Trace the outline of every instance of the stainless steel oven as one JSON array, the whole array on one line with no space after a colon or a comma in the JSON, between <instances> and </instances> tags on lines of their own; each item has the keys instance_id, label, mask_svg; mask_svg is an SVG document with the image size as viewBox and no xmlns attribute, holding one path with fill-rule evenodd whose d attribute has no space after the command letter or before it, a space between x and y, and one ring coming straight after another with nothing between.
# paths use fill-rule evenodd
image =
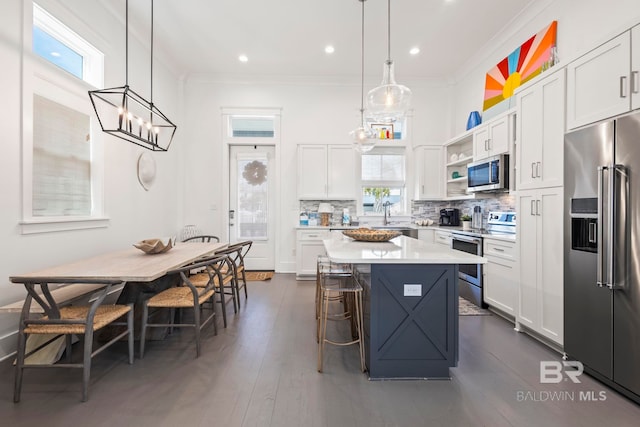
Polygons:
<instances>
[{"instance_id":1,"label":"stainless steel oven","mask_svg":"<svg viewBox=\"0 0 640 427\"><path fill-rule=\"evenodd\" d=\"M482 264L459 264L459 278L458 283L460 296L472 302L478 306L484 308L488 307L483 302ZM453 232L451 245L452 249L458 250L478 256L483 256L483 241L482 237L466 235Z\"/></svg>"}]
</instances>

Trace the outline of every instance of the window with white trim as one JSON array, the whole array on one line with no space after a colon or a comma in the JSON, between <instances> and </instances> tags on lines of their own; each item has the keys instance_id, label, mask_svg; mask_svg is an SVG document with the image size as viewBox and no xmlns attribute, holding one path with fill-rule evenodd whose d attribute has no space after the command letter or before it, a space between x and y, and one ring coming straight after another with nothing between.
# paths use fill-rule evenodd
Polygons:
<instances>
[{"instance_id":1,"label":"window with white trim","mask_svg":"<svg viewBox=\"0 0 640 427\"><path fill-rule=\"evenodd\" d=\"M34 53L49 62L66 71L72 75L96 87L102 86L104 67L104 55L96 48L37 4L33 2L33 16L32 49Z\"/></svg>"},{"instance_id":2,"label":"window with white trim","mask_svg":"<svg viewBox=\"0 0 640 427\"><path fill-rule=\"evenodd\" d=\"M404 147L377 147L367 153L361 155L361 210L364 215L376 215L383 214L385 202L390 204L390 213L400 215L406 213L406 159Z\"/></svg>"},{"instance_id":3,"label":"window with white trim","mask_svg":"<svg viewBox=\"0 0 640 427\"><path fill-rule=\"evenodd\" d=\"M53 16L36 4L25 4L25 16L27 28L32 28L31 37L25 36L24 53L25 57L23 103L24 126L23 149L23 211L22 230L24 234L107 226L103 208L103 159L100 130L87 97L87 90L103 85L103 54Z\"/></svg>"}]
</instances>

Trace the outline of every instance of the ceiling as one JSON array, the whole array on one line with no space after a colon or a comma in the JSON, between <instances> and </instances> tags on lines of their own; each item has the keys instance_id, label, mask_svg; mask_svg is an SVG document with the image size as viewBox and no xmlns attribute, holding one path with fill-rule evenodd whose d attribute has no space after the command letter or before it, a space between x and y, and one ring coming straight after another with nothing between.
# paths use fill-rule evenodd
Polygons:
<instances>
[{"instance_id":1,"label":"ceiling","mask_svg":"<svg viewBox=\"0 0 640 427\"><path fill-rule=\"evenodd\" d=\"M155 54L179 75L204 74L223 76L299 76L329 78L347 77L351 79L360 77L361 33L361 3L357 0L163 0L155 2ZM393 0L391 6L391 56L395 63L397 80L410 79L449 79L462 70L469 58L489 45L490 40L534 0ZM382 75L382 66L387 54L387 0L369 0L365 3L365 74L374 78ZM144 40L149 38L150 0L129 0L131 28ZM125 0L101 0L114 12L124 17ZM323 51L327 44L335 45L335 53L328 55ZM411 47L420 47L420 54L413 56L408 54ZM242 63L237 59L240 54L248 55L248 62ZM514 48L520 41L514 41Z\"/></svg>"}]
</instances>

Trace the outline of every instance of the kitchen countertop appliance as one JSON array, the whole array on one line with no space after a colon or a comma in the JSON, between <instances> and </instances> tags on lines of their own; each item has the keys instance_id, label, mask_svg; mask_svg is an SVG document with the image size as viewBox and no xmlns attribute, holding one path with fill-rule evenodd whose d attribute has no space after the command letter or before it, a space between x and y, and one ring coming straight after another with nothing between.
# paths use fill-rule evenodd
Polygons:
<instances>
[{"instance_id":1,"label":"kitchen countertop appliance","mask_svg":"<svg viewBox=\"0 0 640 427\"><path fill-rule=\"evenodd\" d=\"M637 359L640 351L640 247L636 242L640 232L640 114L635 114L595 125L565 135L564 156L564 253L565 257L564 278L564 350L568 358L582 362L586 372L640 404L640 364Z\"/></svg>"},{"instance_id":2,"label":"kitchen countertop appliance","mask_svg":"<svg viewBox=\"0 0 640 427\"><path fill-rule=\"evenodd\" d=\"M480 307L485 308L489 307L484 303L483 296L483 268L482 264L476 264L466 265L460 264L458 282L460 296ZM511 235L515 234L516 218L515 212L501 212L493 211L489 213L485 234L494 235ZM452 231L452 240L451 245L452 249L458 250L475 255L483 256L483 237L476 235L472 235Z\"/></svg>"},{"instance_id":3,"label":"kitchen countertop appliance","mask_svg":"<svg viewBox=\"0 0 640 427\"><path fill-rule=\"evenodd\" d=\"M455 208L445 208L440 210L439 225L442 226L460 226L460 218L459 209Z\"/></svg>"}]
</instances>

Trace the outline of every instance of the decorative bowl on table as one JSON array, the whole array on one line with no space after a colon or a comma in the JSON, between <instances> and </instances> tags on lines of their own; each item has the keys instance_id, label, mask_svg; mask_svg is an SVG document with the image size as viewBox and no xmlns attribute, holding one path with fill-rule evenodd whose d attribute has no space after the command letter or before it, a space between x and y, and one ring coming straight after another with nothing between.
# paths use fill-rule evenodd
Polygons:
<instances>
[{"instance_id":1,"label":"decorative bowl on table","mask_svg":"<svg viewBox=\"0 0 640 427\"><path fill-rule=\"evenodd\" d=\"M158 254L163 253L169 251L173 247L173 243L171 238L166 238L162 239L158 238L152 239L146 239L136 243L132 245L141 250L147 254Z\"/></svg>"},{"instance_id":2,"label":"decorative bowl on table","mask_svg":"<svg viewBox=\"0 0 640 427\"><path fill-rule=\"evenodd\" d=\"M402 234L400 231L394 230L376 230L365 228L357 228L359 229L347 230L341 232L346 236L358 241L375 242L385 242Z\"/></svg>"}]
</instances>

